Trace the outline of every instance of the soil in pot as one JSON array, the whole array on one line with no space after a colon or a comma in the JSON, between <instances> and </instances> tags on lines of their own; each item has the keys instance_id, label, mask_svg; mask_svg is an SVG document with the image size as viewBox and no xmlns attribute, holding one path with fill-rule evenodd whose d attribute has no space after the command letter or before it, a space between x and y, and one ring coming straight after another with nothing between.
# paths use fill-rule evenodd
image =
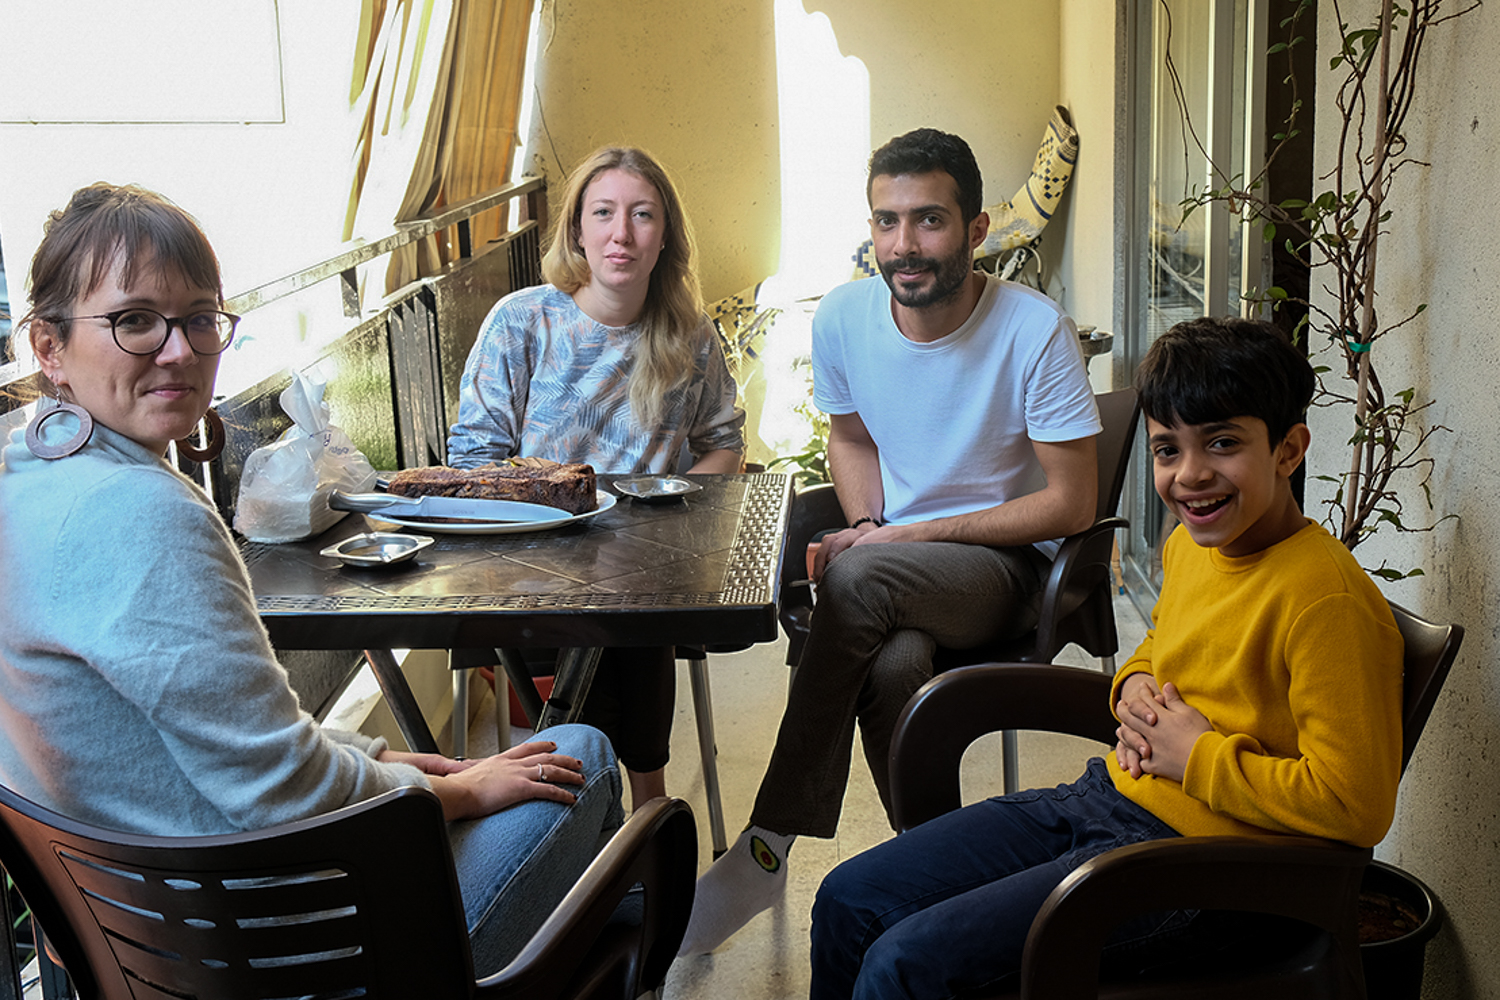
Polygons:
<instances>
[{"instance_id":1,"label":"soil in pot","mask_svg":"<svg viewBox=\"0 0 1500 1000\"><path fill-rule=\"evenodd\" d=\"M1422 924L1423 916L1407 902L1384 893L1372 891L1362 891L1359 898L1358 930L1360 944L1371 944L1395 939L1416 930Z\"/></svg>"},{"instance_id":2,"label":"soil in pot","mask_svg":"<svg viewBox=\"0 0 1500 1000\"><path fill-rule=\"evenodd\" d=\"M1360 952L1369 1000L1419 1000L1424 970L1426 945L1441 925L1441 915L1431 891L1414 876L1375 860L1366 868L1361 890L1359 913Z\"/></svg>"}]
</instances>

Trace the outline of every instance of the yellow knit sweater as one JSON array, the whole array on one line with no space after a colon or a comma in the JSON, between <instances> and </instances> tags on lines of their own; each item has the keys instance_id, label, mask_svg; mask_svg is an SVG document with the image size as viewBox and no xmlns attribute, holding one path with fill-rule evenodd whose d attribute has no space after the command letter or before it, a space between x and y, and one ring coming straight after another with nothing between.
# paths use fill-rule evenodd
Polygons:
<instances>
[{"instance_id":1,"label":"yellow knit sweater","mask_svg":"<svg viewBox=\"0 0 1500 1000\"><path fill-rule=\"evenodd\" d=\"M1393 818L1400 769L1403 643L1385 599L1347 550L1321 527L1311 522L1291 537L1250 557L1234 558L1197 546L1180 526L1164 545L1164 585L1146 639L1116 674L1111 704L1117 704L1123 679L1135 672L1150 672L1158 685L1174 682L1186 703L1206 715L1215 729L1194 742L1182 782L1147 775L1137 779L1111 765L1118 790L1184 835L1283 833L1310 835L1369 847L1381 841Z\"/></svg>"}]
</instances>

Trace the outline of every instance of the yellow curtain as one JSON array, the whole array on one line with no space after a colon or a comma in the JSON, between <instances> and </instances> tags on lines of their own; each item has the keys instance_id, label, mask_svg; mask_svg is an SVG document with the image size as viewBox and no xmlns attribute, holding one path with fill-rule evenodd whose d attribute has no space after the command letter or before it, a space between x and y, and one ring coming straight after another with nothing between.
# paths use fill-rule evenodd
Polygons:
<instances>
[{"instance_id":1,"label":"yellow curtain","mask_svg":"<svg viewBox=\"0 0 1500 1000\"><path fill-rule=\"evenodd\" d=\"M397 223L500 185L507 181L515 147L527 36L533 0L364 0L351 92L358 128L344 238L384 235ZM439 271L452 257L445 241L434 236L392 255L383 291L390 292L421 276ZM479 220L472 233L476 246L502 232L505 219L497 218Z\"/></svg>"}]
</instances>

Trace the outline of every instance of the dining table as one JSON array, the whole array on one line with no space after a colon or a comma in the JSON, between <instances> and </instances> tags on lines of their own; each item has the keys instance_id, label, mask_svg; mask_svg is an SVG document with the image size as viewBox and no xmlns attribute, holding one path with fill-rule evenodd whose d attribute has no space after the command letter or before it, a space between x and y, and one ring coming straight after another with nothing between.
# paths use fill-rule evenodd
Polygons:
<instances>
[{"instance_id":1,"label":"dining table","mask_svg":"<svg viewBox=\"0 0 1500 1000\"><path fill-rule=\"evenodd\" d=\"M793 486L791 475L769 472L684 476L693 490L658 503L624 496L607 473L597 476L600 509L554 527L486 525L393 526L373 515L350 514L319 536L298 543L240 543L258 610L274 646L281 649L362 649L403 735L413 750L435 752L436 744L392 649L492 649L524 699L536 697L529 673L512 652L522 646L560 649L553 691L534 719L538 729L577 718L603 648L615 646L742 646L775 640L782 565ZM405 562L368 567L347 564L325 552L353 535L390 530L434 539ZM455 744L465 715L466 680L455 684Z\"/></svg>"}]
</instances>

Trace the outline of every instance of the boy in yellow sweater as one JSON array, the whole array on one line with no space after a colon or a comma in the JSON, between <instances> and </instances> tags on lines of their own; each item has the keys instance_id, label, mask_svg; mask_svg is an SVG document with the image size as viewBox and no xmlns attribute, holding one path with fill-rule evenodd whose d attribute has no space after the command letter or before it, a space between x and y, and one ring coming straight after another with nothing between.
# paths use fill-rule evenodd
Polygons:
<instances>
[{"instance_id":1,"label":"boy in yellow sweater","mask_svg":"<svg viewBox=\"0 0 1500 1000\"><path fill-rule=\"evenodd\" d=\"M1113 690L1119 741L1111 760L1094 759L1077 783L987 800L949 814L844 863L825 879L812 914L812 998L940 998L999 984L1016 973L1029 925L1048 894L1070 871L1094 856L1127 844L1182 835L1273 833L1317 836L1361 846L1377 844L1392 821L1400 766L1402 642L1387 603L1347 550L1297 507L1290 481L1310 442L1304 417L1315 383L1309 363L1270 325L1234 319L1181 323L1155 342L1136 374L1158 493L1180 524L1164 546L1164 583L1146 639L1116 674ZM1125 950L1171 936L1211 935L1190 913L1152 914L1120 926L1111 947Z\"/></svg>"}]
</instances>

